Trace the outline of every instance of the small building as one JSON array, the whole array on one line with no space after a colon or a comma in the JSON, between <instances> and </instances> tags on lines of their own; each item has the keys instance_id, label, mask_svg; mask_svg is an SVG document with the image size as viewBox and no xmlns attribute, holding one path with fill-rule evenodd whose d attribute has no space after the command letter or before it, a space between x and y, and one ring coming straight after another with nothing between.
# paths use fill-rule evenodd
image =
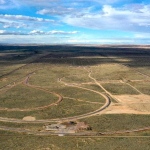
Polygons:
<instances>
[{"instance_id":1,"label":"small building","mask_svg":"<svg viewBox=\"0 0 150 150\"><path fill-rule=\"evenodd\" d=\"M49 124L44 126L45 130L48 131L54 131L56 133L66 135L64 134L69 134L78 132L84 130L91 130L91 127L87 124L85 122L81 122L69 121L70 122L66 122L55 124Z\"/></svg>"}]
</instances>

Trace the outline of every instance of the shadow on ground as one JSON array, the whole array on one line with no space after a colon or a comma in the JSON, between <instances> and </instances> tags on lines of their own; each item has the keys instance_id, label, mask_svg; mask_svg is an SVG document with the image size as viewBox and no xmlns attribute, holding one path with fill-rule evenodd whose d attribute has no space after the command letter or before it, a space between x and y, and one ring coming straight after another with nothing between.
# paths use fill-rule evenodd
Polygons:
<instances>
[{"instance_id":1,"label":"shadow on ground","mask_svg":"<svg viewBox=\"0 0 150 150\"><path fill-rule=\"evenodd\" d=\"M150 46L148 49L131 46L125 47L121 46L123 47L116 46L116 47L112 46L108 47L104 46L105 47L87 46L70 46L61 45L57 46L0 46L0 54L5 52L5 55L0 55L0 60L1 66L4 64L18 64L23 60L29 57L45 52L51 52L47 55L42 57L41 58L34 61L31 63L40 63L61 64L65 64L77 66L91 65L102 64L115 63L119 63L130 66L131 67L144 67L142 66L149 67L150 65ZM124 60L129 60L127 61Z\"/></svg>"}]
</instances>

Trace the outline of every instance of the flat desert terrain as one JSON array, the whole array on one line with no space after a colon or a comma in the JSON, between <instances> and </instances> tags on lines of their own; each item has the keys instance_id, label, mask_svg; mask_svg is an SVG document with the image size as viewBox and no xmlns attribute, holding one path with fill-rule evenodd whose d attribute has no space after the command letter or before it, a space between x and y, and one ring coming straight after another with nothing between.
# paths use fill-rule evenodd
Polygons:
<instances>
[{"instance_id":1,"label":"flat desert terrain","mask_svg":"<svg viewBox=\"0 0 150 150\"><path fill-rule=\"evenodd\" d=\"M75 46L64 45L52 46L37 45L31 46L25 45L20 46L16 45L10 46L0 46L0 136L1 140L0 147L3 149L16 149L20 150L22 146L26 149L50 150L83 149L97 149L100 147L104 149L122 149L117 146L123 147L129 144L131 149L140 149L149 150L148 144L150 139L150 46L126 46L122 45L118 46L112 45L94 46L73 45ZM135 145L137 142L141 143L140 146Z\"/></svg>"}]
</instances>

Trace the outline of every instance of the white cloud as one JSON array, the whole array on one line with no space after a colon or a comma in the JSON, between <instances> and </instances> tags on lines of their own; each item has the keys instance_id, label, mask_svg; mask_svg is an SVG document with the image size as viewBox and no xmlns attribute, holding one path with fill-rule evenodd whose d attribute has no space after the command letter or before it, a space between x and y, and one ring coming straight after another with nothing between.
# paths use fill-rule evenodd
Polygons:
<instances>
[{"instance_id":1,"label":"white cloud","mask_svg":"<svg viewBox=\"0 0 150 150\"><path fill-rule=\"evenodd\" d=\"M37 30L33 30L30 32L28 33L32 35L33 34L45 34L45 32Z\"/></svg>"},{"instance_id":2,"label":"white cloud","mask_svg":"<svg viewBox=\"0 0 150 150\"><path fill-rule=\"evenodd\" d=\"M74 13L72 12L77 11L73 8L69 7L69 8L62 7L58 6L60 7L54 7L46 9L44 9L37 11L37 14L42 14L43 15L47 14L52 15L61 15L61 16L65 14Z\"/></svg>"},{"instance_id":3,"label":"white cloud","mask_svg":"<svg viewBox=\"0 0 150 150\"><path fill-rule=\"evenodd\" d=\"M34 30L29 33L29 34L33 35L31 34L36 35L41 35L39 34L44 35L49 35L60 34L64 35L65 34L75 34L79 32L77 31L68 31L54 30L46 32L38 30Z\"/></svg>"},{"instance_id":4,"label":"white cloud","mask_svg":"<svg viewBox=\"0 0 150 150\"><path fill-rule=\"evenodd\" d=\"M0 21L0 24L2 24L3 28L11 28L11 27L17 28L18 29L18 28L27 28L28 27L28 24L22 23L22 22L13 22L13 21L3 20L3 21ZM1 20L1 19L0 19Z\"/></svg>"},{"instance_id":5,"label":"white cloud","mask_svg":"<svg viewBox=\"0 0 150 150\"><path fill-rule=\"evenodd\" d=\"M79 32L77 31L67 31L55 30L44 32L46 31L37 30L33 30L29 32L12 31L0 30L0 35L67 35L76 34Z\"/></svg>"},{"instance_id":6,"label":"white cloud","mask_svg":"<svg viewBox=\"0 0 150 150\"><path fill-rule=\"evenodd\" d=\"M12 44L10 43L17 44L35 44L33 43L42 44L61 44L66 42L68 40L65 40L69 38L67 37L63 37L65 36L58 37L50 35L35 35L37 36L29 35L25 35L27 36L21 35L15 35L15 38L14 35L0 35L0 43L7 43Z\"/></svg>"},{"instance_id":7,"label":"white cloud","mask_svg":"<svg viewBox=\"0 0 150 150\"><path fill-rule=\"evenodd\" d=\"M0 35L0 43L7 43L12 44L10 43L17 44L31 44L35 43L40 44L63 44L67 43L72 44L146 44L150 43L150 38L148 39L135 39L131 38L123 39L124 38L120 39L115 38L113 39L107 39L103 38L99 39L85 39L81 38L67 37L61 36L61 37L49 35L35 35L37 36L29 35L25 35L27 36L21 35L15 35L15 38L14 35Z\"/></svg>"},{"instance_id":8,"label":"white cloud","mask_svg":"<svg viewBox=\"0 0 150 150\"><path fill-rule=\"evenodd\" d=\"M0 0L0 9L4 9L15 8L19 8L21 3L20 1L16 0Z\"/></svg>"},{"instance_id":9,"label":"white cloud","mask_svg":"<svg viewBox=\"0 0 150 150\"><path fill-rule=\"evenodd\" d=\"M135 33L134 36L135 39L150 39L150 33Z\"/></svg>"},{"instance_id":10,"label":"white cloud","mask_svg":"<svg viewBox=\"0 0 150 150\"><path fill-rule=\"evenodd\" d=\"M17 28L27 28L32 27L36 28L38 25L42 26L40 25L49 23L50 26L50 24L54 24L57 22L55 21L50 19L46 19L35 17L26 16L22 15L12 15L4 14L6 15L0 14L0 24L4 25L3 26L3 28L12 28L10 27Z\"/></svg>"},{"instance_id":11,"label":"white cloud","mask_svg":"<svg viewBox=\"0 0 150 150\"><path fill-rule=\"evenodd\" d=\"M0 30L0 34L3 34L5 31L6 30Z\"/></svg>"},{"instance_id":12,"label":"white cloud","mask_svg":"<svg viewBox=\"0 0 150 150\"><path fill-rule=\"evenodd\" d=\"M53 5L51 4L56 2L56 3L60 2L61 4L61 0L22 0L22 3L27 4L33 5L36 6L34 5L38 6L36 5L41 6L48 6Z\"/></svg>"},{"instance_id":13,"label":"white cloud","mask_svg":"<svg viewBox=\"0 0 150 150\"><path fill-rule=\"evenodd\" d=\"M129 0L104 0L106 1L100 0L92 0L99 3L100 4L104 4L102 5L109 4L114 4L122 2L126 3L131 1Z\"/></svg>"},{"instance_id":14,"label":"white cloud","mask_svg":"<svg viewBox=\"0 0 150 150\"><path fill-rule=\"evenodd\" d=\"M12 31L0 30L0 35L26 35L26 34L22 32Z\"/></svg>"},{"instance_id":15,"label":"white cloud","mask_svg":"<svg viewBox=\"0 0 150 150\"><path fill-rule=\"evenodd\" d=\"M63 31L57 30L53 30L47 33L52 34L75 34L79 32L77 31Z\"/></svg>"},{"instance_id":16,"label":"white cloud","mask_svg":"<svg viewBox=\"0 0 150 150\"><path fill-rule=\"evenodd\" d=\"M27 5L40 6L48 7L53 6L66 6L81 5L86 3L87 5L87 3L92 4L90 3L96 4L96 3L101 5L104 4L114 4L122 2L126 3L131 1L129 0L104 0L106 1L98 0L22 0L22 3ZM16 0L18 1L20 0Z\"/></svg>"},{"instance_id":17,"label":"white cloud","mask_svg":"<svg viewBox=\"0 0 150 150\"><path fill-rule=\"evenodd\" d=\"M0 19L6 19L13 20L17 20L22 21L20 20L27 21L31 21L44 22L54 22L54 20L46 19L35 17L26 16L20 15L12 15L4 14L6 15L0 14Z\"/></svg>"},{"instance_id":18,"label":"white cloud","mask_svg":"<svg viewBox=\"0 0 150 150\"><path fill-rule=\"evenodd\" d=\"M137 11L130 10L123 7L124 8L113 8L113 7L108 5L104 5L102 10L98 12L94 13L89 13L91 12L81 15L83 16L76 16L68 15L65 17L63 19L64 22L70 25L84 27L88 28L103 29L115 29L119 30L138 31L145 32L150 31L150 5L146 5L141 8Z\"/></svg>"},{"instance_id":19,"label":"white cloud","mask_svg":"<svg viewBox=\"0 0 150 150\"><path fill-rule=\"evenodd\" d=\"M0 0L0 4L5 4L6 3L5 0Z\"/></svg>"}]
</instances>

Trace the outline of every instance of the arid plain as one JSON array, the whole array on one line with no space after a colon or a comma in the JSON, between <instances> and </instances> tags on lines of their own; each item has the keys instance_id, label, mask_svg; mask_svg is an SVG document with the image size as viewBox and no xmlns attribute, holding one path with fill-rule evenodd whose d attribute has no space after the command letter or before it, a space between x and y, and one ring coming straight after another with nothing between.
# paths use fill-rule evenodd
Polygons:
<instances>
[{"instance_id":1,"label":"arid plain","mask_svg":"<svg viewBox=\"0 0 150 150\"><path fill-rule=\"evenodd\" d=\"M73 46L66 45L52 46L29 46L25 45L19 46L0 46L0 136L0 145L2 149L37 149L48 150L52 149L57 150L70 149L74 150L78 149L87 150L102 148L107 149L141 149L148 150L150 146L149 144L150 136L150 46L106 46L83 46L79 45ZM130 147L126 148L128 144Z\"/></svg>"}]
</instances>

